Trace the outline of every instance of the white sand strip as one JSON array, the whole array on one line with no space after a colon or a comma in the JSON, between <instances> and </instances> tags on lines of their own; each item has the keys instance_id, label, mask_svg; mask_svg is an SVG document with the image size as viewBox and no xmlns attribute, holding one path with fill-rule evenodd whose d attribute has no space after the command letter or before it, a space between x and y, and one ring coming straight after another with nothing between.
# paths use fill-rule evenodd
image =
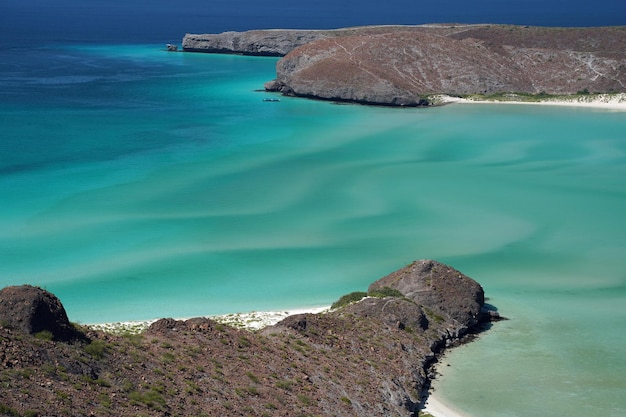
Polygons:
<instances>
[{"instance_id":1,"label":"white sand strip","mask_svg":"<svg viewBox=\"0 0 626 417\"><path fill-rule=\"evenodd\" d=\"M626 111L626 93L620 93L616 94L602 94L580 95L574 96L570 99L566 98L548 98L537 101L523 101L523 97L518 100L491 100L464 98L441 95L433 97L437 103L446 104L450 103L469 104L514 104L537 105L564 106L568 106L592 108Z\"/></svg>"},{"instance_id":2,"label":"white sand strip","mask_svg":"<svg viewBox=\"0 0 626 417\"><path fill-rule=\"evenodd\" d=\"M287 317L295 314L312 313L322 313L329 310L329 306L317 307L279 311L275 311L236 313L206 317L227 325L238 328L252 330L258 330L277 323ZM116 334L124 334L129 333L134 334L139 333L145 330L158 319L152 320L132 321L92 324L88 325L90 328Z\"/></svg>"},{"instance_id":3,"label":"white sand strip","mask_svg":"<svg viewBox=\"0 0 626 417\"><path fill-rule=\"evenodd\" d=\"M318 314L329 310L329 306L320 307L282 311L257 312L239 313L208 317L221 323L229 325L233 327L241 328L251 330L258 330L277 323L287 317L292 315L308 313Z\"/></svg>"},{"instance_id":4,"label":"white sand strip","mask_svg":"<svg viewBox=\"0 0 626 417\"><path fill-rule=\"evenodd\" d=\"M434 393L430 393L428 398L422 410L424 412L430 414L435 417L471 417L467 414L465 414L460 411L455 409L449 405L445 403Z\"/></svg>"}]
</instances>

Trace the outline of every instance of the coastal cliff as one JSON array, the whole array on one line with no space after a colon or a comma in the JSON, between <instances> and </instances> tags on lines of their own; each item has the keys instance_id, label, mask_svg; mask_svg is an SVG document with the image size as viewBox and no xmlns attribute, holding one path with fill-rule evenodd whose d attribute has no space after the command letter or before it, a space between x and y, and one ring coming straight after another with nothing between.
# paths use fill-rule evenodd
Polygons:
<instances>
[{"instance_id":1,"label":"coastal cliff","mask_svg":"<svg viewBox=\"0 0 626 417\"><path fill-rule=\"evenodd\" d=\"M226 32L219 34L186 34L183 39L182 46L184 51L189 52L224 53L229 54L238 54L256 56L283 56L295 48L310 42L327 37L327 31L281 30L258 30L242 32Z\"/></svg>"},{"instance_id":2,"label":"coastal cliff","mask_svg":"<svg viewBox=\"0 0 626 417\"><path fill-rule=\"evenodd\" d=\"M444 94L456 96L474 94L514 93L567 95L581 92L626 93L626 27L554 28L502 25L425 25L354 28L331 31L260 31L214 35L212 47L202 48L191 42L193 35L187 35L184 42L185 50L253 54L268 45L275 55L286 55L277 63L277 78L265 85L267 90L295 96L378 105L416 106L431 104L430 96Z\"/></svg>"},{"instance_id":3,"label":"coastal cliff","mask_svg":"<svg viewBox=\"0 0 626 417\"><path fill-rule=\"evenodd\" d=\"M427 260L414 262L372 284L367 293L353 293L342 298L331 311L323 314L304 314L288 317L276 325L254 332L228 327L205 317L186 320L160 319L141 334L115 335L75 325L76 337L70 339L25 322L41 322L37 316L49 317L48 305L57 319L66 324L65 313L51 294L34 287L8 287L0 292L0 377L4 389L0 393L0 412L11 415L148 415L237 415L416 416L422 400L422 391L428 386L430 367L442 349L464 341L498 314L485 308L483 289L478 283L453 268L434 261ZM20 309L9 300L20 296Z\"/></svg>"}]
</instances>

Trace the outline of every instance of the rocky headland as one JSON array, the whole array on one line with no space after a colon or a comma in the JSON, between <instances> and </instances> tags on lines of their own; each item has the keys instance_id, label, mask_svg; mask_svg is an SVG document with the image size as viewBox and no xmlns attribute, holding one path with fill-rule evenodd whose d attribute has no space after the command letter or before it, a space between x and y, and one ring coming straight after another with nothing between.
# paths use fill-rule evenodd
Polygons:
<instances>
[{"instance_id":1,"label":"rocky headland","mask_svg":"<svg viewBox=\"0 0 626 417\"><path fill-rule=\"evenodd\" d=\"M565 95L595 93L626 93L626 27L555 28L503 25L425 25L421 26L382 26L319 31L265 30L204 35L186 35L183 40L184 51L283 56L277 65L277 78L264 86L267 90L295 96L377 105L420 106L433 104L432 96L442 94L454 96L514 93L552 95Z\"/></svg>"},{"instance_id":2,"label":"rocky headland","mask_svg":"<svg viewBox=\"0 0 626 417\"><path fill-rule=\"evenodd\" d=\"M434 261L426 260L415 262L373 283L366 292L357 292L342 297L330 312L319 314L302 314L288 317L277 324L255 332L229 327L207 318L184 320L160 319L140 334L113 334L70 323L58 299L42 289L30 286L6 287L0 293L0 414L17 416L70 415L158 415L162 416L189 415L223 416L228 415L286 416L305 415L348 416L416 416L431 376L431 366L444 348L465 341L499 315L485 305L483 288L475 281L449 266Z\"/></svg>"}]
</instances>

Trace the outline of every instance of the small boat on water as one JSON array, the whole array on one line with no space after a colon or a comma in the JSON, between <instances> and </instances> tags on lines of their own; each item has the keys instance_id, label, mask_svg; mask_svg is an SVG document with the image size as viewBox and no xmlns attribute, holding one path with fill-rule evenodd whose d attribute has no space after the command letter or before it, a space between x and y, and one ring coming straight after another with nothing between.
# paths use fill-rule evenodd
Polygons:
<instances>
[{"instance_id":1,"label":"small boat on water","mask_svg":"<svg viewBox=\"0 0 626 417\"><path fill-rule=\"evenodd\" d=\"M273 98L264 98L263 101L266 102L279 102L280 100L281 99Z\"/></svg>"}]
</instances>

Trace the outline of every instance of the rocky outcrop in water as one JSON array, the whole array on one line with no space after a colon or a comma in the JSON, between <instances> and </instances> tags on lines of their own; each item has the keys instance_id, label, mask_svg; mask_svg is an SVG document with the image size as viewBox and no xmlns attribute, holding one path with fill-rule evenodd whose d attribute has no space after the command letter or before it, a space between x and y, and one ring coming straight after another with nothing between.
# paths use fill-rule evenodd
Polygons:
<instances>
[{"instance_id":1,"label":"rocky outcrop in water","mask_svg":"<svg viewBox=\"0 0 626 417\"><path fill-rule=\"evenodd\" d=\"M480 285L455 269L433 261L417 261L372 284L368 293L354 293L347 298L354 301L327 313L290 316L276 325L254 332L232 328L206 318L184 320L164 319L155 322L145 333L119 336L83 328L87 337L63 342L31 335L33 328L19 326L5 318L25 316L23 306L44 295L39 289L34 297L17 296L23 292L32 294L31 288L3 290L1 299L2 311L0 326L0 413L11 415L159 415L264 415L283 416L306 415L342 416L416 416L422 400L421 392L428 384L431 365L442 348L467 339L467 334L481 327L484 293ZM58 325L66 325L66 317L57 315Z\"/></svg>"},{"instance_id":2,"label":"rocky outcrop in water","mask_svg":"<svg viewBox=\"0 0 626 417\"><path fill-rule=\"evenodd\" d=\"M521 93L574 94L578 92L626 92L626 27L553 28L501 25L425 25L421 26L384 26L344 29L332 31L259 31L213 35L186 35L184 42L185 50L212 52L286 56L277 64L277 78L266 85L266 89L296 96L370 104L406 106L429 105L428 97L437 94L462 95L470 94Z\"/></svg>"}]
</instances>

